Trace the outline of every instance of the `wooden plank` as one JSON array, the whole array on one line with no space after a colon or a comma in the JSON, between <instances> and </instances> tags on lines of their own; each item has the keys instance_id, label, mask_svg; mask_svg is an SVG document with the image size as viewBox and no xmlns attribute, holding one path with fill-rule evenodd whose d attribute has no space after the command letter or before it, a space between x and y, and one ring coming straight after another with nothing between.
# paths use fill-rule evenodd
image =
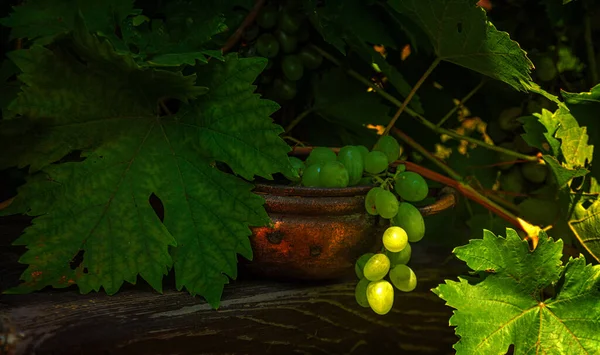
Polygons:
<instances>
[{"instance_id":1,"label":"wooden plank","mask_svg":"<svg viewBox=\"0 0 600 355\"><path fill-rule=\"evenodd\" d=\"M160 295L141 282L136 286L127 286L114 296L98 293L81 295L73 288L66 290L49 290L27 295L5 295L0 297L0 314L8 318L17 331L22 333L15 354L265 354L377 354L396 353L419 354L452 354L452 344L458 340L447 323L453 311L429 290L447 278L455 278L461 265L453 262L443 264L450 251L446 249L434 248L418 242L413 248L414 262L412 266L420 279L416 292L407 293L397 292L394 309L383 317L357 305L354 298L355 281L351 274L347 279L333 282L303 283L267 281L242 272L238 281L226 286L221 307L215 311L200 297L192 297L188 293L175 291L172 278L165 279L166 291Z\"/></svg>"}]
</instances>

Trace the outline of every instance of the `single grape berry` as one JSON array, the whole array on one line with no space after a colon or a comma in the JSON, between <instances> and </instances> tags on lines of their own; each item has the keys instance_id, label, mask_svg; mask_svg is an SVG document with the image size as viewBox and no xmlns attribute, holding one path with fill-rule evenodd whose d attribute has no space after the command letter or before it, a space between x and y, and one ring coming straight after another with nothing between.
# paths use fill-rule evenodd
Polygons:
<instances>
[{"instance_id":1,"label":"single grape berry","mask_svg":"<svg viewBox=\"0 0 600 355\"><path fill-rule=\"evenodd\" d=\"M365 198L365 208L367 212L371 215L377 215L379 214L376 207L376 198L379 193L386 190L380 187L375 187L371 189L370 189L367 194Z\"/></svg>"},{"instance_id":2,"label":"single grape berry","mask_svg":"<svg viewBox=\"0 0 600 355\"><path fill-rule=\"evenodd\" d=\"M380 216L387 219L391 219L396 215L398 211L398 207L399 203L396 197L391 191L383 190L377 194L375 201L377 211Z\"/></svg>"},{"instance_id":3,"label":"single grape berry","mask_svg":"<svg viewBox=\"0 0 600 355\"><path fill-rule=\"evenodd\" d=\"M365 264L363 269L363 273L365 278L371 281L376 281L380 280L387 275L390 268L390 263L389 259L384 253L379 253L372 256Z\"/></svg>"},{"instance_id":4,"label":"single grape berry","mask_svg":"<svg viewBox=\"0 0 600 355\"><path fill-rule=\"evenodd\" d=\"M401 198L407 201L416 202L420 201L427 197L429 190L427 183L423 177L415 172L406 171L401 173L396 176L395 185L395 190Z\"/></svg>"},{"instance_id":5,"label":"single grape berry","mask_svg":"<svg viewBox=\"0 0 600 355\"><path fill-rule=\"evenodd\" d=\"M293 99L297 95L296 81L290 81L286 79L276 78L274 81L272 89L277 97L285 101Z\"/></svg>"},{"instance_id":6,"label":"single grape berry","mask_svg":"<svg viewBox=\"0 0 600 355\"><path fill-rule=\"evenodd\" d=\"M398 213L391 220L391 224L402 228L406 232L409 242L417 242L421 240L425 233L425 224L421 212L413 205L407 202L401 202L398 207Z\"/></svg>"},{"instance_id":7,"label":"single grape berry","mask_svg":"<svg viewBox=\"0 0 600 355\"><path fill-rule=\"evenodd\" d=\"M385 253L388 257L390 260L391 269L397 265L402 264L406 265L410 260L412 252L412 249L410 243L407 243L406 247L399 252L394 252L386 251Z\"/></svg>"},{"instance_id":8,"label":"single grape berry","mask_svg":"<svg viewBox=\"0 0 600 355\"><path fill-rule=\"evenodd\" d=\"M358 283L355 289L355 297L356 301L360 306L365 308L369 307L369 303L367 297L367 288L370 283L370 281L366 279L361 279Z\"/></svg>"},{"instance_id":9,"label":"single grape berry","mask_svg":"<svg viewBox=\"0 0 600 355\"><path fill-rule=\"evenodd\" d=\"M384 315L388 313L391 309L393 305L394 297L394 292L393 287L388 281L384 280L374 282L370 282L367 287L367 298L369 305L374 312L380 315Z\"/></svg>"},{"instance_id":10,"label":"single grape berry","mask_svg":"<svg viewBox=\"0 0 600 355\"><path fill-rule=\"evenodd\" d=\"M279 52L279 43L273 35L269 33L265 33L260 35L256 42L256 46L258 54L264 57L268 58L272 58L276 57Z\"/></svg>"},{"instance_id":11,"label":"single grape berry","mask_svg":"<svg viewBox=\"0 0 600 355\"><path fill-rule=\"evenodd\" d=\"M363 159L363 164L369 152L368 148L363 145L358 145L357 148L360 152Z\"/></svg>"},{"instance_id":12,"label":"single grape berry","mask_svg":"<svg viewBox=\"0 0 600 355\"><path fill-rule=\"evenodd\" d=\"M364 277L363 270L366 263L373 255L376 255L373 253L366 253L359 257L355 264L355 272L358 278L358 279L362 279Z\"/></svg>"},{"instance_id":13,"label":"single grape berry","mask_svg":"<svg viewBox=\"0 0 600 355\"><path fill-rule=\"evenodd\" d=\"M297 47L297 42L298 42L296 37L288 34L285 32L281 30L276 30L275 35L280 45L280 48L282 52L287 54L291 53L295 51Z\"/></svg>"},{"instance_id":14,"label":"single grape berry","mask_svg":"<svg viewBox=\"0 0 600 355\"><path fill-rule=\"evenodd\" d=\"M366 171L372 174L378 174L382 172L386 169L388 165L388 161L387 156L383 153L379 151L371 151L366 155L365 160L365 171Z\"/></svg>"},{"instance_id":15,"label":"single grape berry","mask_svg":"<svg viewBox=\"0 0 600 355\"><path fill-rule=\"evenodd\" d=\"M382 237L384 247L391 252L399 252L407 246L408 242L408 237L406 232L402 228L395 226L387 228Z\"/></svg>"},{"instance_id":16,"label":"single grape berry","mask_svg":"<svg viewBox=\"0 0 600 355\"><path fill-rule=\"evenodd\" d=\"M302 78L304 72L304 68L301 61L297 55L285 55L281 63L283 72L286 78L293 81L296 81Z\"/></svg>"},{"instance_id":17,"label":"single grape berry","mask_svg":"<svg viewBox=\"0 0 600 355\"><path fill-rule=\"evenodd\" d=\"M385 136L381 136L376 144L373 149L375 151L380 151L386 155L389 164L397 160L400 156L401 152L401 148L399 144L395 138L386 134Z\"/></svg>"},{"instance_id":18,"label":"single grape berry","mask_svg":"<svg viewBox=\"0 0 600 355\"><path fill-rule=\"evenodd\" d=\"M349 180L349 186L354 186L359 182L362 177L364 169L364 165L360 150L354 146L346 146L341 148L339 152L337 157L338 161L342 163L346 168L348 172Z\"/></svg>"},{"instance_id":19,"label":"single grape berry","mask_svg":"<svg viewBox=\"0 0 600 355\"><path fill-rule=\"evenodd\" d=\"M269 29L273 27L277 24L278 18L278 9L272 5L268 5L263 8L259 14L256 19L257 23L260 27L265 29Z\"/></svg>"},{"instance_id":20,"label":"single grape berry","mask_svg":"<svg viewBox=\"0 0 600 355\"><path fill-rule=\"evenodd\" d=\"M337 161L331 161L323 163L322 168L320 174L320 181L322 187L333 188L340 188L347 187L349 182L349 177L348 172L343 164Z\"/></svg>"},{"instance_id":21,"label":"single grape berry","mask_svg":"<svg viewBox=\"0 0 600 355\"><path fill-rule=\"evenodd\" d=\"M543 164L533 163L525 163L520 166L523 177L527 180L533 183L543 183L546 179L548 172L547 166Z\"/></svg>"},{"instance_id":22,"label":"single grape berry","mask_svg":"<svg viewBox=\"0 0 600 355\"><path fill-rule=\"evenodd\" d=\"M307 46L303 48L298 54L303 64L307 69L314 70L318 68L321 64L323 59L322 55L312 48Z\"/></svg>"},{"instance_id":23,"label":"single grape berry","mask_svg":"<svg viewBox=\"0 0 600 355\"><path fill-rule=\"evenodd\" d=\"M401 291L406 292L411 292L416 288L417 284L417 279L415 274L413 270L409 267L403 264L399 264L390 270L389 276L392 283L395 287Z\"/></svg>"},{"instance_id":24,"label":"single grape berry","mask_svg":"<svg viewBox=\"0 0 600 355\"><path fill-rule=\"evenodd\" d=\"M335 153L331 149L324 147L314 147L306 160L306 165L309 166L316 163L320 163L322 164L331 161L336 161L337 157Z\"/></svg>"},{"instance_id":25,"label":"single grape berry","mask_svg":"<svg viewBox=\"0 0 600 355\"><path fill-rule=\"evenodd\" d=\"M303 19L302 15L296 12L288 11L281 11L278 24L278 28L290 34L294 34L298 32L302 23Z\"/></svg>"},{"instance_id":26,"label":"single grape berry","mask_svg":"<svg viewBox=\"0 0 600 355\"><path fill-rule=\"evenodd\" d=\"M308 187L320 187L321 183L320 182L320 175L322 167L321 163L316 163L306 167L303 173L302 180L302 185Z\"/></svg>"}]
</instances>

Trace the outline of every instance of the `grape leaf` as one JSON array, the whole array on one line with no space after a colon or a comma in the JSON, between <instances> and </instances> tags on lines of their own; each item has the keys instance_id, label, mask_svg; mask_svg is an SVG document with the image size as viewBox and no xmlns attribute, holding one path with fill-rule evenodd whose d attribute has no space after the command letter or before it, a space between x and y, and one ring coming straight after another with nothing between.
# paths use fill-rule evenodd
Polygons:
<instances>
[{"instance_id":1,"label":"grape leaf","mask_svg":"<svg viewBox=\"0 0 600 355\"><path fill-rule=\"evenodd\" d=\"M577 168L582 167L592 162L593 152L594 147L588 144L587 127L580 127L574 116L566 108L560 107L554 114L554 115L560 123L560 125L555 134L555 137L561 140L561 151L565 164L569 168Z\"/></svg>"},{"instance_id":2,"label":"grape leaf","mask_svg":"<svg viewBox=\"0 0 600 355\"><path fill-rule=\"evenodd\" d=\"M136 48L136 57L140 63L152 66L178 66L184 64L193 65L197 60L202 63L206 63L209 56L222 59L221 51L208 49L204 47L214 35L224 32L227 28L223 13L225 3L218 1L210 1L194 2L182 0L168 2L165 11L166 21L156 19L134 26L135 17L129 17L124 21L121 29L123 36L122 43L115 44L120 51L129 53L130 48Z\"/></svg>"},{"instance_id":3,"label":"grape leaf","mask_svg":"<svg viewBox=\"0 0 600 355\"><path fill-rule=\"evenodd\" d=\"M438 58L467 68L488 76L505 82L518 90L527 91L531 88L531 79L530 74L533 64L516 42L512 41L507 33L498 31L493 24L487 21L485 10L475 5L478 0L388 0L388 4L397 11L413 21L426 32Z\"/></svg>"},{"instance_id":4,"label":"grape leaf","mask_svg":"<svg viewBox=\"0 0 600 355\"><path fill-rule=\"evenodd\" d=\"M548 165L553 173L557 184L559 189L564 187L574 178L578 177L582 177L588 174L590 172L584 168L571 169L563 167L558 160L554 157L547 155L543 155L542 158Z\"/></svg>"},{"instance_id":5,"label":"grape leaf","mask_svg":"<svg viewBox=\"0 0 600 355\"><path fill-rule=\"evenodd\" d=\"M600 263L600 200L596 199L587 209L583 207L583 204L580 200L575 206L573 219L568 222L570 228L580 242L589 253L593 257Z\"/></svg>"},{"instance_id":6,"label":"grape leaf","mask_svg":"<svg viewBox=\"0 0 600 355\"><path fill-rule=\"evenodd\" d=\"M472 284L460 276L458 282L449 280L432 291L456 310L450 320L450 325L455 326L460 339L454 346L458 354L491 354L506 353L510 345L514 343L514 354L544 353L555 354L593 354L600 346L600 308L596 306L600 295L600 265L586 265L584 257L571 258L565 266L560 265L562 241L555 242L542 233L536 251L530 252L526 242L520 239L514 230L507 229L507 238L498 237L486 230L482 240L473 240L467 245L455 249L455 254L475 271L487 275L482 281ZM544 297L541 290L553 286L556 292L552 298Z\"/></svg>"},{"instance_id":7,"label":"grape leaf","mask_svg":"<svg viewBox=\"0 0 600 355\"><path fill-rule=\"evenodd\" d=\"M395 43L384 23L377 14L377 8L363 1L357 0L337 0L326 2L324 6L317 6L315 1L306 6L312 23L322 36L324 40L336 47L341 53L346 54L346 41L349 35L358 38L362 41L372 44L380 44L391 48L395 48Z\"/></svg>"},{"instance_id":8,"label":"grape leaf","mask_svg":"<svg viewBox=\"0 0 600 355\"><path fill-rule=\"evenodd\" d=\"M0 24L11 28L11 38L27 38L41 45L49 43L59 34L63 34L76 28L76 19L79 12L84 17L90 30L94 32L100 32L107 36L111 36L114 32L116 27L130 14L134 13L132 0L32 0L13 8L13 12L7 17L0 20Z\"/></svg>"},{"instance_id":9,"label":"grape leaf","mask_svg":"<svg viewBox=\"0 0 600 355\"><path fill-rule=\"evenodd\" d=\"M117 292L124 282L135 283L138 275L160 292L162 276L174 267L178 288L204 296L213 307L218 306L224 284L237 276L237 253L251 259L252 253L248 237L251 233L249 227L270 224L261 197L251 192L252 185L215 167L214 160L228 164L234 172L247 179L257 175L269 178L275 172L293 173L287 157L289 146L278 136L283 130L268 117L279 107L274 102L260 99L251 84L265 67L268 60L261 58L240 59L234 54L227 56L224 62L214 61L199 67L195 77L183 77L180 72L171 72L170 76L153 69L140 69L132 59L112 52L109 43L93 35L76 32L45 48L39 46L19 52L15 59L23 71L24 91L10 108L23 115L9 121L50 122L43 133L48 147L66 153L76 149L82 150L83 161L48 165L47 155L39 159L44 170L34 176L22 187L13 203L4 214L24 211L37 218L16 242L29 248L20 261L29 265L22 277L24 283L9 292L28 292L48 286L63 287L76 283L82 292L103 289L110 294ZM167 92L184 101L176 114L160 117L157 111L157 100ZM164 224L160 221L149 202L153 193L164 206ZM197 99L196 89L204 93L209 87L210 93ZM25 155L33 163L39 163L34 153ZM124 76L132 80L119 81ZM36 153L44 152L42 145Z\"/></svg>"},{"instance_id":10,"label":"grape leaf","mask_svg":"<svg viewBox=\"0 0 600 355\"><path fill-rule=\"evenodd\" d=\"M543 152L549 153L554 156L558 156L560 153L560 143L554 136L559 125L558 121L549 110L543 109L541 113L536 113L532 116L523 116L518 119L523 125L525 133L520 136L525 140L527 144L538 149Z\"/></svg>"},{"instance_id":11,"label":"grape leaf","mask_svg":"<svg viewBox=\"0 0 600 355\"><path fill-rule=\"evenodd\" d=\"M53 51L36 44L29 49L11 52L7 55L24 72L18 77L25 85L23 91L9 107L10 115L21 115L19 119L3 120L0 124L0 150L6 153L0 157L0 169L12 166L24 167L30 164L30 171L36 171L61 158L71 151L94 148L99 142L119 135L123 125L128 125L127 118L143 115L155 115L159 99L173 98L185 101L206 93L208 88L195 85L196 75L185 76L177 72L141 68L135 64L131 56L117 54L108 40L89 34L80 22L80 30L64 35L53 43ZM53 90L46 89L45 94L41 96L39 87L47 87L55 84L46 73L52 73L66 84ZM121 81L123 77L129 78L126 85ZM113 121L112 125L105 124L110 117ZM78 56L71 55L74 50Z\"/></svg>"}]
</instances>

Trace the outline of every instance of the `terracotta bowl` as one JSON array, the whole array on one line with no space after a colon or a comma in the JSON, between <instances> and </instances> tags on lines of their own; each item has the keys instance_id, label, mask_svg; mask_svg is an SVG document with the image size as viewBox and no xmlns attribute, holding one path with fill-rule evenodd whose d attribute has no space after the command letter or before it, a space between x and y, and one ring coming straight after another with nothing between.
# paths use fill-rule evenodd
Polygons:
<instances>
[{"instance_id":1,"label":"terracotta bowl","mask_svg":"<svg viewBox=\"0 0 600 355\"><path fill-rule=\"evenodd\" d=\"M374 252L381 247L381 236L386 227L385 221L376 216L367 214L364 206L366 194L373 186L358 186L343 188L318 188L258 183L254 192L265 198L265 207L273 223L272 227L253 227L250 239L254 254L253 262L243 263L246 269L256 274L274 278L289 278L309 280L321 280L338 278L348 274L353 269L356 259L365 252ZM419 208L424 216L438 213L455 205L457 199L456 190L446 187L437 192L437 199L435 203Z\"/></svg>"}]
</instances>

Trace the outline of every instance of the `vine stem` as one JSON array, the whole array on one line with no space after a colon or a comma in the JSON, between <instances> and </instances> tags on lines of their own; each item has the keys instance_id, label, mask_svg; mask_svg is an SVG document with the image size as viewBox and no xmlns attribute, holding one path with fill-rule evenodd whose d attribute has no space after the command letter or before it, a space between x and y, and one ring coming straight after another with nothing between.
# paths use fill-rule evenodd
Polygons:
<instances>
[{"instance_id":1,"label":"vine stem","mask_svg":"<svg viewBox=\"0 0 600 355\"><path fill-rule=\"evenodd\" d=\"M440 161L414 140L397 128L393 127L395 120L404 110L436 133L444 133L456 139L462 139L480 145L489 149L499 151L529 161L538 161L538 156L529 156L500 147L494 146L478 140L462 136L449 130L438 127L424 117L406 107L408 103L421 85L439 63L439 57L432 64L427 71L415 85L403 103L393 97L382 90L356 72L350 69L345 70L351 76L370 87L376 92L400 108L386 129L387 132L392 132L435 164L452 178L450 178L410 162L402 162L408 169L418 173L427 178L454 188L467 198L475 202L504 219L516 227L527 233L527 240L531 240L534 250L538 243L537 232L541 229L523 220L477 191L471 186L464 183L462 176ZM313 45L315 49L334 64L341 67L341 63L327 52L318 47Z\"/></svg>"},{"instance_id":2,"label":"vine stem","mask_svg":"<svg viewBox=\"0 0 600 355\"><path fill-rule=\"evenodd\" d=\"M481 89L486 82L487 81L485 77L484 77L476 87L472 89L469 93L462 98L457 105L456 105L450 110L448 112L436 125L439 129L461 106L462 106L476 93Z\"/></svg>"},{"instance_id":3,"label":"vine stem","mask_svg":"<svg viewBox=\"0 0 600 355\"><path fill-rule=\"evenodd\" d=\"M533 227L533 226L522 220L506 209L483 195L473 188L473 187L462 182L462 177L452 169L441 162L418 143L397 128L393 128L392 132L408 144L427 158L439 166L443 166L443 170L453 178L446 177L440 174L410 162L401 162L406 166L408 170L416 172L424 177L441 183L454 188L467 198L475 202L504 219L516 227L526 232ZM534 239L533 243L537 246L537 236L527 236L531 239Z\"/></svg>"},{"instance_id":4,"label":"vine stem","mask_svg":"<svg viewBox=\"0 0 600 355\"><path fill-rule=\"evenodd\" d=\"M591 15L589 9L589 1L584 1L583 3L585 8L584 23L584 36L586 45L586 49L591 76L592 81L591 86L595 85L598 81L598 76L597 65L595 55L594 44L592 36L592 24Z\"/></svg>"},{"instance_id":5,"label":"vine stem","mask_svg":"<svg viewBox=\"0 0 600 355\"><path fill-rule=\"evenodd\" d=\"M503 147L492 145L480 140L468 136L464 136L450 130L437 126L418 113L406 106L405 111L424 125L436 133L441 134L445 134L454 139L459 140L464 140L487 149L503 153L526 161L536 162L540 161L537 156L531 156L519 153ZM373 83L352 69L345 69L346 73L358 81L369 87L376 93L391 103L399 107L401 107L403 103L396 98L377 86ZM341 67L343 66L337 59L327 52L319 47L314 45L310 45L325 58L337 66Z\"/></svg>"},{"instance_id":6,"label":"vine stem","mask_svg":"<svg viewBox=\"0 0 600 355\"><path fill-rule=\"evenodd\" d=\"M397 120L402 113L406 108L408 104L412 99L418 90L433 71L437 67L441 60L440 58L436 58L433 62L417 82L413 87L405 99L400 106L396 113L388 124L383 133L383 135L387 135L394 126Z\"/></svg>"},{"instance_id":7,"label":"vine stem","mask_svg":"<svg viewBox=\"0 0 600 355\"><path fill-rule=\"evenodd\" d=\"M306 110L300 114L295 118L291 121L285 129L285 133L288 134L297 124L301 122L301 120L314 111L314 109L312 108Z\"/></svg>"},{"instance_id":8,"label":"vine stem","mask_svg":"<svg viewBox=\"0 0 600 355\"><path fill-rule=\"evenodd\" d=\"M222 54L226 54L228 52L234 47L241 37L248 26L249 27L253 22L261 9L265 5L265 0L256 0L254 5L251 11L249 12L244 20L236 30L228 39L225 44L221 49Z\"/></svg>"}]
</instances>

